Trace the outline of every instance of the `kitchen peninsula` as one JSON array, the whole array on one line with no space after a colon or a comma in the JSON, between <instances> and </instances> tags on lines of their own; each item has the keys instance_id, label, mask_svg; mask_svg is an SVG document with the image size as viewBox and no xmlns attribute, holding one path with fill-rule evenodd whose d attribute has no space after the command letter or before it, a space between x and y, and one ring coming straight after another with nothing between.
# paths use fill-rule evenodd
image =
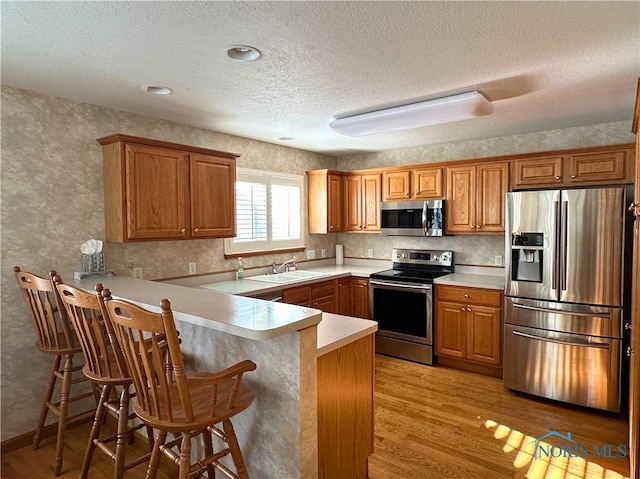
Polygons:
<instances>
[{"instance_id":1,"label":"kitchen peninsula","mask_svg":"<svg viewBox=\"0 0 640 479\"><path fill-rule=\"evenodd\" d=\"M366 477L367 458L373 451L373 336L378 326L372 321L324 313L316 309L235 296L208 290L118 276L70 281L70 283L87 290L93 290L95 283L100 282L116 297L126 299L154 311L160 311L159 302L164 298L170 299L182 342L182 350L189 370L203 372L220 370L244 359L252 359L258 366L255 373L247 374L245 379L256 391L256 400L250 408L235 418L234 423L249 471L264 479L288 478L335 477L331 471L338 470L349 462L354 469L353 477ZM358 394L341 394L341 389L352 391Z\"/></svg>"}]
</instances>

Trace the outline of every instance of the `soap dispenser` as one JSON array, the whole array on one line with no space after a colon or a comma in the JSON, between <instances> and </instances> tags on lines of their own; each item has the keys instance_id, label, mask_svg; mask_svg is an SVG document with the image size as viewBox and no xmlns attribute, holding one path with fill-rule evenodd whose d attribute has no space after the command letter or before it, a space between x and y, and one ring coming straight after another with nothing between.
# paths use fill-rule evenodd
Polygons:
<instances>
[{"instance_id":1,"label":"soap dispenser","mask_svg":"<svg viewBox=\"0 0 640 479\"><path fill-rule=\"evenodd\" d=\"M243 279L244 277L244 271L242 261L242 257L239 257L238 259L238 263L236 273L236 279Z\"/></svg>"}]
</instances>

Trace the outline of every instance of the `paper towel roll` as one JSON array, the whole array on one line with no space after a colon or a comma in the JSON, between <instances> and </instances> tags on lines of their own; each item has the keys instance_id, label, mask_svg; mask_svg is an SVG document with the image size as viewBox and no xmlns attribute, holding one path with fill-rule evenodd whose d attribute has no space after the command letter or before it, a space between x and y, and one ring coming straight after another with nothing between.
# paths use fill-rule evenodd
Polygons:
<instances>
[{"instance_id":1,"label":"paper towel roll","mask_svg":"<svg viewBox=\"0 0 640 479\"><path fill-rule=\"evenodd\" d=\"M342 265L344 262L344 254L343 245L337 243L335 248L336 254L336 265Z\"/></svg>"}]
</instances>

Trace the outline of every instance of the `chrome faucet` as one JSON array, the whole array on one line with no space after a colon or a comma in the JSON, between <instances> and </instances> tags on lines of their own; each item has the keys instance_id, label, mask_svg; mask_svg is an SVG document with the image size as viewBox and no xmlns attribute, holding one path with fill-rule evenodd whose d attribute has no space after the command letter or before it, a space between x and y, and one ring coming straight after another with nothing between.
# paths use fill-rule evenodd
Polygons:
<instances>
[{"instance_id":1,"label":"chrome faucet","mask_svg":"<svg viewBox=\"0 0 640 479\"><path fill-rule=\"evenodd\" d=\"M272 265L272 274L276 274L280 272L283 268L285 272L288 272L291 264L295 263L295 258L291 259L286 261L279 265L274 261Z\"/></svg>"}]
</instances>

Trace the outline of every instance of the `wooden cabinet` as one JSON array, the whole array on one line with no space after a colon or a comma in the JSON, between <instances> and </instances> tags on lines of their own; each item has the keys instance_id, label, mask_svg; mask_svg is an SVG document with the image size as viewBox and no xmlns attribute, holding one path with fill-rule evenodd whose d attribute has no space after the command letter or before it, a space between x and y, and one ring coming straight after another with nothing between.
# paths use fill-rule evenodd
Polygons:
<instances>
[{"instance_id":1,"label":"wooden cabinet","mask_svg":"<svg viewBox=\"0 0 640 479\"><path fill-rule=\"evenodd\" d=\"M318 416L318 479L366 479L368 475L368 458L374 451L374 402L375 372L374 335L372 334L319 357L317 362Z\"/></svg>"},{"instance_id":2,"label":"wooden cabinet","mask_svg":"<svg viewBox=\"0 0 640 479\"><path fill-rule=\"evenodd\" d=\"M283 303L293 304L306 307L311 307L319 309L326 312L335 313L339 313L338 306L339 307L337 289L338 285L337 280L330 280L311 284L289 288L283 290L282 299Z\"/></svg>"},{"instance_id":3,"label":"wooden cabinet","mask_svg":"<svg viewBox=\"0 0 640 479\"><path fill-rule=\"evenodd\" d=\"M308 222L309 233L316 234L324 234L332 232L339 232L343 231L343 194L342 173L330 170L315 170L313 171L307 171L308 181Z\"/></svg>"},{"instance_id":4,"label":"wooden cabinet","mask_svg":"<svg viewBox=\"0 0 640 479\"><path fill-rule=\"evenodd\" d=\"M382 201L393 201L442 198L443 194L442 183L442 167L435 167L433 168L423 168L411 170L399 170L387 171L382 174Z\"/></svg>"},{"instance_id":5,"label":"wooden cabinet","mask_svg":"<svg viewBox=\"0 0 640 479\"><path fill-rule=\"evenodd\" d=\"M503 296L501 291L489 289L436 285L436 313L434 322L435 332L435 350L440 362L440 357L455 359L490 367L489 369L477 371L497 375L501 374L500 367L502 363L502 306Z\"/></svg>"},{"instance_id":6,"label":"wooden cabinet","mask_svg":"<svg viewBox=\"0 0 640 479\"><path fill-rule=\"evenodd\" d=\"M103 147L103 162L105 213L105 233L107 241L123 242L229 237L235 236L235 159L240 155L117 134L97 140Z\"/></svg>"},{"instance_id":7,"label":"wooden cabinet","mask_svg":"<svg viewBox=\"0 0 640 479\"><path fill-rule=\"evenodd\" d=\"M509 165L506 161L501 163L484 163L447 167L446 208L446 233L453 234L504 233L505 205L505 196L509 186Z\"/></svg>"},{"instance_id":8,"label":"wooden cabinet","mask_svg":"<svg viewBox=\"0 0 640 479\"><path fill-rule=\"evenodd\" d=\"M343 175L344 199L344 232L380 232L381 175L379 173L367 174L353 174L349 173Z\"/></svg>"},{"instance_id":9,"label":"wooden cabinet","mask_svg":"<svg viewBox=\"0 0 640 479\"><path fill-rule=\"evenodd\" d=\"M512 189L518 189L548 187L559 187L589 185L622 184L633 182L635 156L633 150L626 145L595 148L584 151L574 152L567 152L554 155L515 159L512 163Z\"/></svg>"},{"instance_id":10,"label":"wooden cabinet","mask_svg":"<svg viewBox=\"0 0 640 479\"><path fill-rule=\"evenodd\" d=\"M369 297L369 283L368 278L354 277L345 277L337 280L338 284L338 313L344 315L362 318L366 319L370 319Z\"/></svg>"}]
</instances>

